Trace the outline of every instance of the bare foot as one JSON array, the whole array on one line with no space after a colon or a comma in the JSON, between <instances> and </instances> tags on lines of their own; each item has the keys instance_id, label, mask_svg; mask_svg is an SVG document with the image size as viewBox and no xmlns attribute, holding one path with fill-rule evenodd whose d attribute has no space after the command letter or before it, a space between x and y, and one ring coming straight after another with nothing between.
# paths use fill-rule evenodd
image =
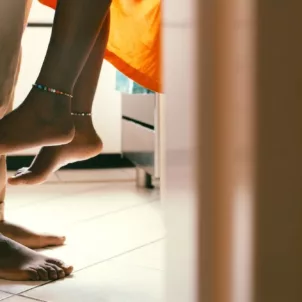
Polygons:
<instances>
[{"instance_id":1,"label":"bare foot","mask_svg":"<svg viewBox=\"0 0 302 302\"><path fill-rule=\"evenodd\" d=\"M97 155L101 152L103 145L101 140L94 129L91 117L74 116L73 118L75 127L75 135L73 139L69 144L58 146L46 147L42 148L29 168L23 168L17 171L16 175L9 179L8 182L13 185L28 184L38 184L46 181L49 175L63 166L71 163L88 159Z\"/></svg>"},{"instance_id":2,"label":"bare foot","mask_svg":"<svg viewBox=\"0 0 302 302\"><path fill-rule=\"evenodd\" d=\"M62 261L44 256L2 235L0 235L0 278L15 281L44 281L61 279L71 274L73 267L65 265Z\"/></svg>"},{"instance_id":3,"label":"bare foot","mask_svg":"<svg viewBox=\"0 0 302 302\"><path fill-rule=\"evenodd\" d=\"M30 248L35 249L43 248L49 246L59 246L63 245L66 239L65 237L61 236L47 235L43 235L35 233L20 226L15 225L5 221L0 221L0 233L9 238L25 246Z\"/></svg>"},{"instance_id":4,"label":"bare foot","mask_svg":"<svg viewBox=\"0 0 302 302\"><path fill-rule=\"evenodd\" d=\"M74 135L74 128L70 112L70 99L65 96L57 95L41 91L33 88L24 102L15 110L0 120L0 154L6 154L24 149L40 146L58 145L70 142Z\"/></svg>"}]
</instances>

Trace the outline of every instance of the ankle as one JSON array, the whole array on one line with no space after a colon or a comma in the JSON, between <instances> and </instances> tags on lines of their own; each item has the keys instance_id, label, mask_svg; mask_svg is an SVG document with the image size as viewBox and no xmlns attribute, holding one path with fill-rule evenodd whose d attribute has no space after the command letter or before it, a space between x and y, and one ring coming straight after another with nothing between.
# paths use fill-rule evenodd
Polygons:
<instances>
[{"instance_id":1,"label":"ankle","mask_svg":"<svg viewBox=\"0 0 302 302\"><path fill-rule=\"evenodd\" d=\"M57 120L65 119L70 117L71 105L71 99L64 95L60 95L37 89L33 87L30 92L25 101L30 102L33 107L34 112L38 114L41 119L45 119L50 118L51 120L54 118Z\"/></svg>"},{"instance_id":2,"label":"ankle","mask_svg":"<svg viewBox=\"0 0 302 302\"><path fill-rule=\"evenodd\" d=\"M91 116L81 116L73 115L72 117L75 127L77 130L89 128L93 128L93 121Z\"/></svg>"},{"instance_id":3,"label":"ankle","mask_svg":"<svg viewBox=\"0 0 302 302\"><path fill-rule=\"evenodd\" d=\"M38 84L44 85L50 88L58 90L72 95L73 93L74 87L74 83L66 77L62 76L62 74L59 78L58 75L59 73L56 72L53 76L49 76L49 74L46 75L40 74L36 81L37 85Z\"/></svg>"}]
</instances>

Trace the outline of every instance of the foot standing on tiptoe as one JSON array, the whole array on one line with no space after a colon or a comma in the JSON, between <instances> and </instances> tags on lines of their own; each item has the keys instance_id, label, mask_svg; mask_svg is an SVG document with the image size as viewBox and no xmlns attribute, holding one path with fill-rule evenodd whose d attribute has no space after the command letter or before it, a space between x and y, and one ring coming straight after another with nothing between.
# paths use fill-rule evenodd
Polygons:
<instances>
[{"instance_id":1,"label":"foot standing on tiptoe","mask_svg":"<svg viewBox=\"0 0 302 302\"><path fill-rule=\"evenodd\" d=\"M70 163L88 159L99 154L102 149L102 141L94 129L91 112L94 98L97 86L102 65L109 34L110 22L110 12L108 12L89 57L85 64L75 85L73 98L71 104L72 117L75 128L75 134L71 142L63 145L55 146L43 147L32 163L30 167L21 168L17 171L16 175L9 179L9 183L13 185L26 184L36 184L44 182L50 174L65 165Z\"/></svg>"},{"instance_id":2,"label":"foot standing on tiptoe","mask_svg":"<svg viewBox=\"0 0 302 302\"><path fill-rule=\"evenodd\" d=\"M71 111L71 99L70 95L73 95L76 82L91 52L101 30L102 25L106 18L111 2L110 0L93 0L87 1L77 0L73 0L71 6L70 1L60 0L55 14L54 23L51 37L46 56L39 75L37 79L36 84L47 87L47 91L33 87L29 94L21 106L4 117L0 122L0 154L6 154L11 152L33 147L65 144L71 142L75 134L75 128Z\"/></svg>"}]
</instances>

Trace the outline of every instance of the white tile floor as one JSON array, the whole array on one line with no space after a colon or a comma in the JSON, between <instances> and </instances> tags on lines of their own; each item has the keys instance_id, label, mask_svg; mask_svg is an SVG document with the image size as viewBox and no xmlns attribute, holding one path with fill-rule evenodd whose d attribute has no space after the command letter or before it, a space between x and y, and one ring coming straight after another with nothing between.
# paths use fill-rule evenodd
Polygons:
<instances>
[{"instance_id":1,"label":"white tile floor","mask_svg":"<svg viewBox=\"0 0 302 302\"><path fill-rule=\"evenodd\" d=\"M75 269L73 276L61 281L47 283L35 282L11 282L0 280L0 300L10 302L32 302L36 301L57 302L84 302L159 302L163 301L164 241L165 232L158 192L154 191L136 189L133 179L134 175L133 170L104 170L82 171L61 171L55 174L47 184L31 187L9 187L7 196L6 219L40 231L48 231L63 233L69 239L64 247L44 249L42 253L59 258L74 265Z\"/></svg>"}]
</instances>

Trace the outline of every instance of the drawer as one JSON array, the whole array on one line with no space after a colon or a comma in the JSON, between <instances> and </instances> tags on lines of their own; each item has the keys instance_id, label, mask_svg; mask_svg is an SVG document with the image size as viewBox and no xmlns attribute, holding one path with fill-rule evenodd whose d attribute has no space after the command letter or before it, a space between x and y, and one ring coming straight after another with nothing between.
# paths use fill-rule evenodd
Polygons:
<instances>
[{"instance_id":1,"label":"drawer","mask_svg":"<svg viewBox=\"0 0 302 302\"><path fill-rule=\"evenodd\" d=\"M156 96L153 94L122 94L122 115L127 118L135 120L154 127L155 121L155 112Z\"/></svg>"},{"instance_id":2,"label":"drawer","mask_svg":"<svg viewBox=\"0 0 302 302\"><path fill-rule=\"evenodd\" d=\"M144 127L132 121L122 120L122 149L123 155L131 161L137 166L141 167L148 173L154 176L156 174L155 159L155 134L154 130Z\"/></svg>"}]
</instances>

